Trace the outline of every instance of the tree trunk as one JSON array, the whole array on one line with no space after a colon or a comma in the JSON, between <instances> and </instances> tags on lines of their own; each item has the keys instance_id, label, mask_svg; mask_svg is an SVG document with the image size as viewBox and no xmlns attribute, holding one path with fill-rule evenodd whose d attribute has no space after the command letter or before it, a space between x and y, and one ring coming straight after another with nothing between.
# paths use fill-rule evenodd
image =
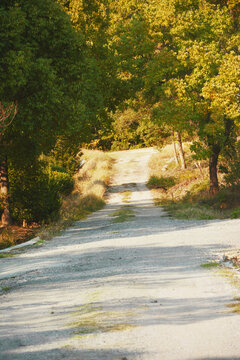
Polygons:
<instances>
[{"instance_id":1,"label":"tree trunk","mask_svg":"<svg viewBox=\"0 0 240 360\"><path fill-rule=\"evenodd\" d=\"M182 169L186 169L185 155L184 155L182 143L181 136L179 132L176 132L176 138L178 145L179 154L181 162L181 165Z\"/></svg>"},{"instance_id":2,"label":"tree trunk","mask_svg":"<svg viewBox=\"0 0 240 360\"><path fill-rule=\"evenodd\" d=\"M219 189L218 177L217 172L218 159L220 151L220 146L216 145L213 145L211 148L212 152L210 157L209 160L209 167L210 185L210 195L212 195L212 196L218 193Z\"/></svg>"},{"instance_id":3,"label":"tree trunk","mask_svg":"<svg viewBox=\"0 0 240 360\"><path fill-rule=\"evenodd\" d=\"M11 216L10 206L9 195L9 189L8 172L7 157L5 157L0 163L0 188L1 196L3 203L3 212L1 218L1 222L3 226L7 226L11 224L12 223Z\"/></svg>"},{"instance_id":4,"label":"tree trunk","mask_svg":"<svg viewBox=\"0 0 240 360\"><path fill-rule=\"evenodd\" d=\"M179 160L176 147L175 139L175 135L174 130L172 134L173 136L173 141L174 155L175 160L177 167L179 164Z\"/></svg>"}]
</instances>

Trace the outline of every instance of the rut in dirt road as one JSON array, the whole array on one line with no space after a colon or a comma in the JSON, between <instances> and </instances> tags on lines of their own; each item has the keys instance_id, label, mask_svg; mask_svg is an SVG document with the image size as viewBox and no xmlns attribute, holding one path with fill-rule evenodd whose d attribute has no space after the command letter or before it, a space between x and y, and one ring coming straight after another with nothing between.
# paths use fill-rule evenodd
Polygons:
<instances>
[{"instance_id":1,"label":"rut in dirt road","mask_svg":"<svg viewBox=\"0 0 240 360\"><path fill-rule=\"evenodd\" d=\"M145 149L117 153L116 174L109 192L107 206L84 221L78 222L59 236L46 243L40 248L27 249L20 255L12 258L0 259L0 286L7 289L1 297L0 314L0 360L122 360L223 359L240 359L240 346L239 315L231 313L226 305L233 302L236 291L224 278L212 271L202 269L200 265L208 261L226 248L239 246L240 221L183 221L170 219L162 209L154 206L151 194L145 186L148 177L147 164L154 149Z\"/></svg>"}]
</instances>

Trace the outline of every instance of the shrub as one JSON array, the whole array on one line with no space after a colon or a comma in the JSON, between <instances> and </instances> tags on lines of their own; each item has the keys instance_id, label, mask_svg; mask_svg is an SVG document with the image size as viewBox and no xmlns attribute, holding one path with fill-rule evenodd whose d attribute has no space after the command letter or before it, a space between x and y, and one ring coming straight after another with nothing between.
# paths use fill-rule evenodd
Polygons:
<instances>
[{"instance_id":1,"label":"shrub","mask_svg":"<svg viewBox=\"0 0 240 360\"><path fill-rule=\"evenodd\" d=\"M74 182L72 176L66 172L52 171L50 174L50 186L51 186L60 194L66 195L70 194L73 189L74 185Z\"/></svg>"},{"instance_id":2,"label":"shrub","mask_svg":"<svg viewBox=\"0 0 240 360\"><path fill-rule=\"evenodd\" d=\"M51 171L55 171L61 173L67 173L66 169L64 167L56 165L51 164L50 167Z\"/></svg>"},{"instance_id":3,"label":"shrub","mask_svg":"<svg viewBox=\"0 0 240 360\"><path fill-rule=\"evenodd\" d=\"M176 184L176 178L172 176L166 177L151 176L147 184L149 188L154 189L161 188L165 190L167 190L172 187Z\"/></svg>"},{"instance_id":4,"label":"shrub","mask_svg":"<svg viewBox=\"0 0 240 360\"><path fill-rule=\"evenodd\" d=\"M231 218L236 219L236 218L240 218L240 208L238 208L234 210L231 212Z\"/></svg>"},{"instance_id":5,"label":"shrub","mask_svg":"<svg viewBox=\"0 0 240 360\"><path fill-rule=\"evenodd\" d=\"M61 198L59 190L53 180L50 180L48 174L45 173L43 168L39 164L35 164L27 168L16 169L10 167L9 172L11 205L13 218L18 221L26 220L28 222L36 222L45 221L57 215L61 205Z\"/></svg>"},{"instance_id":6,"label":"shrub","mask_svg":"<svg viewBox=\"0 0 240 360\"><path fill-rule=\"evenodd\" d=\"M240 185L240 142L239 140L236 144L234 153L233 153L231 158L227 158L225 159L226 163L220 166L220 170L225 173L225 180L227 184L234 185Z\"/></svg>"}]
</instances>

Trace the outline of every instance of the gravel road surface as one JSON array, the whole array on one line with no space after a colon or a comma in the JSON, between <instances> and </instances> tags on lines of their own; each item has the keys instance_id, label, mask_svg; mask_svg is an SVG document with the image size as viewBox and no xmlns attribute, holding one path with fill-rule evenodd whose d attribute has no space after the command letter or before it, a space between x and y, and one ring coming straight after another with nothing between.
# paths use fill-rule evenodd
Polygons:
<instances>
[{"instance_id":1,"label":"gravel road surface","mask_svg":"<svg viewBox=\"0 0 240 360\"><path fill-rule=\"evenodd\" d=\"M210 221L183 221L170 219L163 210L154 206L151 195L145 185L147 178L147 163L154 149L121 152L116 163L116 174L108 195L108 204L104 209L95 213L86 220L76 223L62 234L40 246L34 245L15 257L0 259L0 360L167 360L240 359L240 315L231 313L226 305L233 302L238 293L235 287L214 270L204 269L200 265L213 259L226 249L240 247L240 220ZM117 222L119 209L130 216L123 222Z\"/></svg>"}]
</instances>

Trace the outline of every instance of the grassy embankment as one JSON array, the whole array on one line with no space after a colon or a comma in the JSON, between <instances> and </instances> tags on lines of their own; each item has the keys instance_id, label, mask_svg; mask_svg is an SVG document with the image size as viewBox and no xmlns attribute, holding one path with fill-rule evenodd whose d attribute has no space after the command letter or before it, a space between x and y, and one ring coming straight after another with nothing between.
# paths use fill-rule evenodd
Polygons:
<instances>
[{"instance_id":1,"label":"grassy embankment","mask_svg":"<svg viewBox=\"0 0 240 360\"><path fill-rule=\"evenodd\" d=\"M240 191L236 188L232 188L225 184L223 176L219 175L220 185L220 192L215 196L210 198L208 190L209 188L208 165L206 161L197 162L192 158L189 144L184 144L184 150L186 158L187 169L182 169L176 164L172 145L168 145L161 150L159 154L154 154L150 160L149 164L150 170L150 178L148 182L148 187L153 190L156 205L163 206L168 213L175 218L184 219L213 219L236 218L240 217Z\"/></svg>"},{"instance_id":2,"label":"grassy embankment","mask_svg":"<svg viewBox=\"0 0 240 360\"><path fill-rule=\"evenodd\" d=\"M83 167L75 174L74 179L75 184L74 189L71 194L63 198L59 216L54 222L44 226L38 226L26 228L26 229L15 226L6 228L0 235L0 247L1 249L18 244L22 242L26 241L35 236L39 236L42 241L49 239L55 235L59 234L63 230L69 226L75 221L83 219L89 214L102 208L105 205L104 196L106 189L109 184L113 169L113 159L108 155L100 151L84 150L84 154L82 158L86 161Z\"/></svg>"}]
</instances>

